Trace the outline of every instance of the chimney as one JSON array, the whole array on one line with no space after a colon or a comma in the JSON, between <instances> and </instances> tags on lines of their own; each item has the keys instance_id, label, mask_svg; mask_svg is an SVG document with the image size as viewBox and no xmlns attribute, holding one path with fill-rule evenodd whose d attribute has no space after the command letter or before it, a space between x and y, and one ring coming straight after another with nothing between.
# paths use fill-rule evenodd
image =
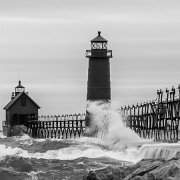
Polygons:
<instances>
[{"instance_id":1,"label":"chimney","mask_svg":"<svg viewBox=\"0 0 180 180\"><path fill-rule=\"evenodd\" d=\"M15 96L14 92L12 92L11 100L13 100Z\"/></svg>"}]
</instances>

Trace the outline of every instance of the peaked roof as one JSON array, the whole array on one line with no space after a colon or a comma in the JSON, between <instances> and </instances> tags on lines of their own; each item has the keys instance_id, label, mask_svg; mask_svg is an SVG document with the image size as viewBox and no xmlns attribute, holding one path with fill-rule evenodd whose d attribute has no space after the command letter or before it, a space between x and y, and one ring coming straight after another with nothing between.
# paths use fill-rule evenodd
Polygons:
<instances>
[{"instance_id":1,"label":"peaked roof","mask_svg":"<svg viewBox=\"0 0 180 180\"><path fill-rule=\"evenodd\" d=\"M20 85L16 86L16 88L24 88L24 85L23 87L20 83Z\"/></svg>"},{"instance_id":2,"label":"peaked roof","mask_svg":"<svg viewBox=\"0 0 180 180\"><path fill-rule=\"evenodd\" d=\"M33 100L32 99L33 98L31 98L24 92L19 93L16 97L15 95L15 98L8 103L3 109L6 110L10 108L21 96L23 94L28 98L30 99L30 102L31 100L38 108L39 110L40 108L40 106Z\"/></svg>"},{"instance_id":3,"label":"peaked roof","mask_svg":"<svg viewBox=\"0 0 180 180\"><path fill-rule=\"evenodd\" d=\"M101 36L101 31L98 31L98 36L91 40L91 42L109 42Z\"/></svg>"}]
</instances>

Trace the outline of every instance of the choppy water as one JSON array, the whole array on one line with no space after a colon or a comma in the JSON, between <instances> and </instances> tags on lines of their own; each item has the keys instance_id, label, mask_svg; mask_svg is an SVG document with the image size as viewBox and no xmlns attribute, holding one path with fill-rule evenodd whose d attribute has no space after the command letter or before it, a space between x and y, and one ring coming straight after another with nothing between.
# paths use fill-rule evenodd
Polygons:
<instances>
[{"instance_id":1,"label":"choppy water","mask_svg":"<svg viewBox=\"0 0 180 180\"><path fill-rule=\"evenodd\" d=\"M35 140L25 135L22 137L4 138L0 138L0 179L37 179L78 179L82 179L82 176L86 174L91 169L95 169L105 167L109 165L113 166L116 165L122 165L120 164L126 165L131 164L122 161L120 157L122 153L109 150L108 151L108 147L103 144L96 139L89 138L85 138L74 140Z\"/></svg>"},{"instance_id":2,"label":"choppy water","mask_svg":"<svg viewBox=\"0 0 180 180\"><path fill-rule=\"evenodd\" d=\"M167 156L167 158L175 155L176 152L162 154L161 150L158 151L157 146L153 149L152 140L147 140L141 139L131 130L123 126L119 113L112 108L105 106L93 104L89 107L89 111L93 113L92 122L92 126L86 131L91 134L97 128L98 132L94 138L84 137L77 139L66 140L46 139L35 139L31 138L27 135L20 137L14 137L6 138L1 133L0 138L0 180L81 180L84 175L86 175L89 170L103 168L107 166L127 166L137 162L143 158L147 157L151 158L152 157ZM151 147L151 151L147 150Z\"/></svg>"}]
</instances>

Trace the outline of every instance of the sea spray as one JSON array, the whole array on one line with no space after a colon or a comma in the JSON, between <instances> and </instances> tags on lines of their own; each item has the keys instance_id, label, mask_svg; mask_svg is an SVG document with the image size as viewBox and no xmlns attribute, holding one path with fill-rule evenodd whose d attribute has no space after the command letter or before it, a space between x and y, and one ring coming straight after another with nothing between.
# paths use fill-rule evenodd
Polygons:
<instances>
[{"instance_id":1,"label":"sea spray","mask_svg":"<svg viewBox=\"0 0 180 180\"><path fill-rule=\"evenodd\" d=\"M140 138L134 131L129 128L125 126L121 113L119 110L119 106L118 106L114 103L107 103L100 101L95 101L93 102L88 102L87 110L90 116L90 125L86 130L86 134L99 138L105 141L109 146L110 147L114 149L121 150L126 149L128 145L129 146L134 144L138 144L147 141L145 140Z\"/></svg>"}]
</instances>

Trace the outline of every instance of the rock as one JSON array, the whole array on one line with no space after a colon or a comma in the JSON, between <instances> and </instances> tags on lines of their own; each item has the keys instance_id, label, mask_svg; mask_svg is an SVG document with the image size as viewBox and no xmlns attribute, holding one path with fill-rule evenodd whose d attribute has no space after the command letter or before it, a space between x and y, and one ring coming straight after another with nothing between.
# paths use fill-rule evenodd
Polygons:
<instances>
[{"instance_id":1,"label":"rock","mask_svg":"<svg viewBox=\"0 0 180 180\"><path fill-rule=\"evenodd\" d=\"M139 163L140 167L124 179L127 180L133 179L150 180L160 179L167 180L176 180L180 179L180 160L176 159L173 159L168 161L162 160L157 160L141 161L135 165L136 167Z\"/></svg>"},{"instance_id":2,"label":"rock","mask_svg":"<svg viewBox=\"0 0 180 180\"><path fill-rule=\"evenodd\" d=\"M95 173L100 177L98 178L105 180L103 179L107 179L109 175L112 175L113 168L109 166L108 167L101 169L95 171Z\"/></svg>"},{"instance_id":3,"label":"rock","mask_svg":"<svg viewBox=\"0 0 180 180\"><path fill-rule=\"evenodd\" d=\"M125 179L125 180L129 180L137 176L143 176L148 173L154 169L155 169L163 164L162 160L160 161L161 160L157 160L153 162L153 160L143 160L141 161L135 165L132 166L138 167L135 171L130 173Z\"/></svg>"},{"instance_id":4,"label":"rock","mask_svg":"<svg viewBox=\"0 0 180 180\"><path fill-rule=\"evenodd\" d=\"M94 171L90 171L87 176L83 177L83 180L101 180L95 173Z\"/></svg>"},{"instance_id":5,"label":"rock","mask_svg":"<svg viewBox=\"0 0 180 180\"><path fill-rule=\"evenodd\" d=\"M176 158L170 160L158 159L141 160L141 161L133 165L126 167L110 167L110 166L103 169L96 170L96 171L92 173L92 172L89 173L85 180L135 180L156 180L154 179L163 180L179 180L180 178L180 159Z\"/></svg>"},{"instance_id":6,"label":"rock","mask_svg":"<svg viewBox=\"0 0 180 180\"><path fill-rule=\"evenodd\" d=\"M155 180L155 176L152 174L148 173L143 176L144 180Z\"/></svg>"},{"instance_id":7,"label":"rock","mask_svg":"<svg viewBox=\"0 0 180 180\"><path fill-rule=\"evenodd\" d=\"M174 163L166 163L163 165L157 168L150 172L155 176L156 179L171 179L173 178L180 179L180 166L179 166L173 162Z\"/></svg>"},{"instance_id":8,"label":"rock","mask_svg":"<svg viewBox=\"0 0 180 180\"><path fill-rule=\"evenodd\" d=\"M145 179L141 176L137 176L132 179L133 180L143 180Z\"/></svg>"},{"instance_id":9,"label":"rock","mask_svg":"<svg viewBox=\"0 0 180 180\"><path fill-rule=\"evenodd\" d=\"M125 178L125 174L124 171L126 167L114 167L114 168L109 166L103 169L96 170L95 173L99 176L101 180L116 180L123 179Z\"/></svg>"}]
</instances>

